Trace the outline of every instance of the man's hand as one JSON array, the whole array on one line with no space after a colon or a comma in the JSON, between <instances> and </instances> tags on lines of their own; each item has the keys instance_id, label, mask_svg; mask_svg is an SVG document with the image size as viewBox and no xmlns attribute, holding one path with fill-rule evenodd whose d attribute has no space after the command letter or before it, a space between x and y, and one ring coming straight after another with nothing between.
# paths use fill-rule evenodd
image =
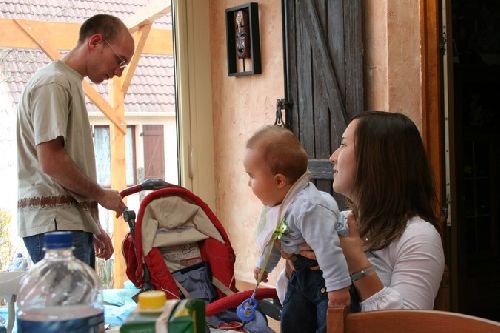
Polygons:
<instances>
[{"instance_id":1,"label":"man's hand","mask_svg":"<svg viewBox=\"0 0 500 333\"><path fill-rule=\"evenodd\" d=\"M98 203L105 208L109 210L112 210L116 212L116 217L118 217L122 214L126 207L119 192L114 190L108 189L103 189L101 195L97 199Z\"/></svg>"},{"instance_id":2,"label":"man's hand","mask_svg":"<svg viewBox=\"0 0 500 333\"><path fill-rule=\"evenodd\" d=\"M114 248L113 247L112 242L108 234L105 232L99 224L100 233L99 235L95 234L94 235L94 241L93 241L95 253L96 257L107 260L111 257L114 252Z\"/></svg>"}]
</instances>

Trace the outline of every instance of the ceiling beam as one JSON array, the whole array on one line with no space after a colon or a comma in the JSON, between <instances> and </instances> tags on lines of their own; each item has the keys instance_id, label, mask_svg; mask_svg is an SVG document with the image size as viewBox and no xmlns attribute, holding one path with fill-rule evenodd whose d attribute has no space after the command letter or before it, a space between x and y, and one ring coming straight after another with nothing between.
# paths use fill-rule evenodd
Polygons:
<instances>
[{"instance_id":1,"label":"ceiling beam","mask_svg":"<svg viewBox=\"0 0 500 333\"><path fill-rule=\"evenodd\" d=\"M59 50L70 50L76 45L81 24L76 23L49 22L32 20L22 20L34 30L44 32L44 40L53 45ZM38 48L38 44L27 35L23 33L23 31L17 23L15 19L10 19L0 18L0 30L2 33L0 40L0 48L27 48L31 49ZM143 49L143 54L162 55L173 55L172 31L169 29L152 28L149 34Z\"/></svg>"},{"instance_id":2,"label":"ceiling beam","mask_svg":"<svg viewBox=\"0 0 500 333\"><path fill-rule=\"evenodd\" d=\"M154 23L155 20L170 13L171 11L171 7L166 0L152 0L148 5L141 8L134 14L123 20L123 21L128 28L131 33L136 32L141 26Z\"/></svg>"},{"instance_id":3,"label":"ceiling beam","mask_svg":"<svg viewBox=\"0 0 500 333\"><path fill-rule=\"evenodd\" d=\"M15 19L15 22L23 32L31 38L33 42L37 44L39 48L45 52L52 60L57 60L61 58L59 51L56 48L45 36L47 36L47 32L44 28L34 29L29 20ZM124 133L126 132L126 128L123 117L119 117L109 104L100 94L100 93L85 80L83 80L83 90L87 95L95 104L108 118L115 125Z\"/></svg>"},{"instance_id":4,"label":"ceiling beam","mask_svg":"<svg viewBox=\"0 0 500 333\"><path fill-rule=\"evenodd\" d=\"M31 22L21 19L14 19L14 21L20 29L24 32L22 35L27 36L31 39L32 42L36 44L38 48L42 49L52 60L60 59L61 55L55 46L47 39L48 33L44 26L36 28L32 26Z\"/></svg>"},{"instance_id":5,"label":"ceiling beam","mask_svg":"<svg viewBox=\"0 0 500 333\"><path fill-rule=\"evenodd\" d=\"M123 78L122 88L121 89L124 95L126 95L133 76L137 67L140 58L143 52L144 47L147 40L148 40L148 36L151 29L151 24L147 24L142 26L139 30L134 33L135 47L134 55L131 60L122 76Z\"/></svg>"}]
</instances>

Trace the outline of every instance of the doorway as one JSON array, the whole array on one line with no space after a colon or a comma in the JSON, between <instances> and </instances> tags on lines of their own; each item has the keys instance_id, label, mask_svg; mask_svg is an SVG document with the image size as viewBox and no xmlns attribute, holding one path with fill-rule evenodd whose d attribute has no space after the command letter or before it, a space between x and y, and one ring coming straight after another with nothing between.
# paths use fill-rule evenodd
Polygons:
<instances>
[{"instance_id":1,"label":"doorway","mask_svg":"<svg viewBox=\"0 0 500 333\"><path fill-rule=\"evenodd\" d=\"M500 89L500 40L497 35L500 30L500 2L492 0L477 1L463 0L443 0L443 19L447 41L447 48L443 66L445 70L444 98L446 107L449 150L447 170L449 174L450 223L448 227L450 244L449 252L451 275L451 310L500 321L500 248L499 244L500 228L500 196L497 191L500 186L500 113L498 100Z\"/></svg>"}]
</instances>

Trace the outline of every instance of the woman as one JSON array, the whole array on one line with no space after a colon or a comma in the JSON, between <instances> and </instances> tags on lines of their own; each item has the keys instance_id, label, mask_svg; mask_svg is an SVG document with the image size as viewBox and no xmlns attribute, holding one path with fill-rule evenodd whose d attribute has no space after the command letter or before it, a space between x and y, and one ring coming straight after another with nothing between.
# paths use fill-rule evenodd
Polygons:
<instances>
[{"instance_id":1,"label":"woman","mask_svg":"<svg viewBox=\"0 0 500 333\"><path fill-rule=\"evenodd\" d=\"M330 156L334 176L333 189L349 198L353 211L348 217L349 234L341 239L341 245L348 265L352 280L361 300L361 311L389 309L432 309L439 287L444 267L444 257L440 235L436 229L434 210L436 199L430 168L418 129L409 118L400 113L374 112L363 112L352 119L343 134L340 147Z\"/></svg>"}]
</instances>

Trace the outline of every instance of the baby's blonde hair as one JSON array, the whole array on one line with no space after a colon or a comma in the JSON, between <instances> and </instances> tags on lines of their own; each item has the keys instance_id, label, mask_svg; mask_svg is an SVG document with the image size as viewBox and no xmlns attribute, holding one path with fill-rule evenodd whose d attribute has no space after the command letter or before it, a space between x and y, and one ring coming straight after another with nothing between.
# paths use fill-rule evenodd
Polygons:
<instances>
[{"instance_id":1,"label":"baby's blonde hair","mask_svg":"<svg viewBox=\"0 0 500 333\"><path fill-rule=\"evenodd\" d=\"M308 157L305 150L295 135L289 130L281 127L269 125L262 128L252 135L248 140L246 144L246 148L251 149L260 149L264 160L267 164L274 175L280 173L284 175L289 183L292 184L298 179L307 171L308 163Z\"/></svg>"}]
</instances>

